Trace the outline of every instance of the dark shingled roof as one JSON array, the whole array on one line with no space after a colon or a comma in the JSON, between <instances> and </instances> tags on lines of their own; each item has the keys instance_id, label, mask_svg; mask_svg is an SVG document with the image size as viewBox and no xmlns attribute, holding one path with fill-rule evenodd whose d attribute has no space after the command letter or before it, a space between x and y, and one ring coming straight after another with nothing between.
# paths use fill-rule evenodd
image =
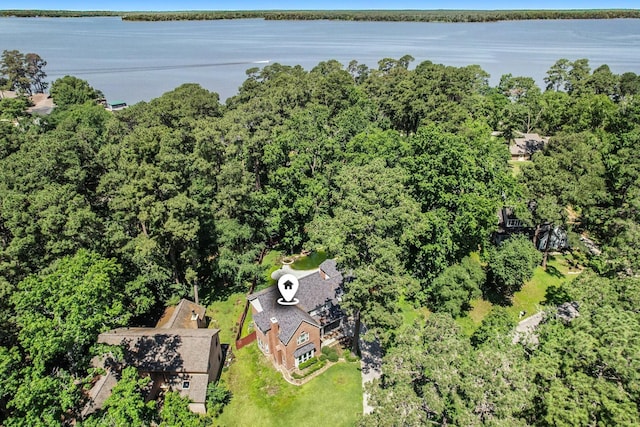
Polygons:
<instances>
[{"instance_id":1,"label":"dark shingled roof","mask_svg":"<svg viewBox=\"0 0 640 427\"><path fill-rule=\"evenodd\" d=\"M198 324L197 319L192 318L194 313L198 316L199 319L204 319L206 310L204 306L199 305L185 299L182 299L177 306L168 307L161 318L156 325L156 328L161 328L168 329L179 328L183 329L190 328L198 328Z\"/></svg>"},{"instance_id":2,"label":"dark shingled roof","mask_svg":"<svg viewBox=\"0 0 640 427\"><path fill-rule=\"evenodd\" d=\"M276 317L279 327L279 338L286 346L302 322L307 322L316 326L320 326L311 316L297 305L288 306L279 304L277 301L281 296L276 286L273 286L257 294L249 295L250 300L258 298L263 309L263 312L253 314L253 319L260 330L264 333L271 329L271 318Z\"/></svg>"},{"instance_id":3,"label":"dark shingled roof","mask_svg":"<svg viewBox=\"0 0 640 427\"><path fill-rule=\"evenodd\" d=\"M298 357L310 351L315 349L315 345L311 342L295 350L294 355L294 357Z\"/></svg>"},{"instance_id":4,"label":"dark shingled roof","mask_svg":"<svg viewBox=\"0 0 640 427\"><path fill-rule=\"evenodd\" d=\"M329 277L327 280L323 279L319 272L317 272L299 279L299 289L295 296L300 300L301 307L310 312L314 310L328 302L337 304L337 294L340 288L343 279L342 275L336 268L336 262L333 260L326 260L320 266L320 270L326 273Z\"/></svg>"},{"instance_id":5,"label":"dark shingled roof","mask_svg":"<svg viewBox=\"0 0 640 427\"><path fill-rule=\"evenodd\" d=\"M279 338L286 346L300 325L304 321L317 326L321 325L308 314L329 302L337 306L337 298L343 278L342 274L337 270L335 260L330 259L323 262L319 268L327 275L328 279L323 279L319 271L299 279L299 287L295 296L299 301L298 305L288 306L276 303L281 296L277 286L273 286L259 292L252 294L247 297L251 301L258 299L263 310L262 312L253 314L253 318L258 328L264 333L271 329L271 318L276 318L280 328Z\"/></svg>"},{"instance_id":6,"label":"dark shingled roof","mask_svg":"<svg viewBox=\"0 0 640 427\"><path fill-rule=\"evenodd\" d=\"M125 350L125 361L127 365L131 365L147 372L175 372L208 373L211 342L218 335L219 329L173 329L151 328L120 328L98 335L98 342L113 345L123 345Z\"/></svg>"}]
</instances>

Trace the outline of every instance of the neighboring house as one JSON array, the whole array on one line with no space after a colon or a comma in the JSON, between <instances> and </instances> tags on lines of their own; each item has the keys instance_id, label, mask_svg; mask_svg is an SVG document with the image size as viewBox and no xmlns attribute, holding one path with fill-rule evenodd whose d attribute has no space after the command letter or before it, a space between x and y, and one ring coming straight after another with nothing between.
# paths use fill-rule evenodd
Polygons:
<instances>
[{"instance_id":1,"label":"neighboring house","mask_svg":"<svg viewBox=\"0 0 640 427\"><path fill-rule=\"evenodd\" d=\"M533 133L526 133L520 137L514 138L514 142L509 148L512 160L524 161L525 160L531 160L532 155L536 152L542 150L550 138L545 138Z\"/></svg>"},{"instance_id":2,"label":"neighboring house","mask_svg":"<svg viewBox=\"0 0 640 427\"><path fill-rule=\"evenodd\" d=\"M177 306L167 308L155 328L119 328L100 334L98 338L99 343L121 346L125 359L117 362L110 357L94 363L105 368L105 374L99 377L89 392L90 403L83 411L83 417L101 408L116 383L121 369L127 366L135 366L140 374L150 376L151 384L146 396L147 400L155 399L161 391L170 390L179 391L182 396L188 397L191 401L189 406L192 411L198 413L206 413L205 401L208 384L217 379L222 363L222 352L217 329L206 329L205 308L183 299Z\"/></svg>"},{"instance_id":3,"label":"neighboring house","mask_svg":"<svg viewBox=\"0 0 640 427\"><path fill-rule=\"evenodd\" d=\"M537 243L537 249L541 251L549 250L554 251L564 250L570 248L567 232L562 227L546 224L541 226L540 227Z\"/></svg>"},{"instance_id":4,"label":"neighboring house","mask_svg":"<svg viewBox=\"0 0 640 427\"><path fill-rule=\"evenodd\" d=\"M498 244L509 238L513 234L524 234L534 240L536 229L526 225L523 221L517 218L512 208L508 207L504 207L497 212L498 220L498 228L493 235L493 239L494 243ZM570 248L567 232L562 227L558 226L551 227L548 223L539 227L537 231L538 233L536 248L541 251L549 250L554 251L564 250ZM547 248L547 241L549 246Z\"/></svg>"},{"instance_id":5,"label":"neighboring house","mask_svg":"<svg viewBox=\"0 0 640 427\"><path fill-rule=\"evenodd\" d=\"M532 229L525 224L522 220L518 219L514 212L513 208L509 207L503 207L497 212L498 220L498 228L493 235L493 239L494 243L498 244L509 238L512 234L517 233L531 235Z\"/></svg>"},{"instance_id":6,"label":"neighboring house","mask_svg":"<svg viewBox=\"0 0 640 427\"><path fill-rule=\"evenodd\" d=\"M269 359L278 367L291 371L301 363L309 359L321 350L322 343L338 332L342 325L344 314L338 305L341 299L343 275L337 270L335 260L325 260L316 272L300 278L298 290L295 296L299 301L297 305L281 305L277 301L281 296L276 285L248 296L251 305L258 346Z\"/></svg>"},{"instance_id":7,"label":"neighboring house","mask_svg":"<svg viewBox=\"0 0 640 427\"><path fill-rule=\"evenodd\" d=\"M176 328L207 328L205 312L207 310L202 306L194 303L185 299L182 299L177 306L167 307L163 315L157 323L155 328L163 328L167 329Z\"/></svg>"}]
</instances>

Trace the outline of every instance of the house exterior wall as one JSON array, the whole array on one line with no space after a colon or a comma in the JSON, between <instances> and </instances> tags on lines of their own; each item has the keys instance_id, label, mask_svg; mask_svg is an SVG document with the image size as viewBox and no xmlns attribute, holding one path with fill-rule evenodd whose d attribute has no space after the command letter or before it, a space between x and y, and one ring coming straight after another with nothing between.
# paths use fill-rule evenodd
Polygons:
<instances>
[{"instance_id":1,"label":"house exterior wall","mask_svg":"<svg viewBox=\"0 0 640 427\"><path fill-rule=\"evenodd\" d=\"M320 328L306 322L302 322L291 339L288 345L285 346L280 340L278 336L279 330L277 323L272 324L272 328L265 334L256 327L256 338L259 347L268 359L276 366L284 366L287 370L291 371L296 368L294 354L297 349L309 343L314 343L316 354L321 350ZM298 344L298 339L303 332L309 333L309 340Z\"/></svg>"},{"instance_id":2,"label":"house exterior wall","mask_svg":"<svg viewBox=\"0 0 640 427\"><path fill-rule=\"evenodd\" d=\"M290 371L296 368L294 353L296 349L310 343L314 343L316 354L320 351L321 346L320 333L320 329L316 326L310 324L306 322L302 322L288 344L285 348L286 359L283 364L289 372ZM298 344L298 339L303 332L307 332L309 335L309 340Z\"/></svg>"},{"instance_id":3,"label":"house exterior wall","mask_svg":"<svg viewBox=\"0 0 640 427\"><path fill-rule=\"evenodd\" d=\"M193 412L199 414L205 415L206 413L206 407L204 403L189 403L189 409Z\"/></svg>"},{"instance_id":4,"label":"house exterior wall","mask_svg":"<svg viewBox=\"0 0 640 427\"><path fill-rule=\"evenodd\" d=\"M220 341L219 334L217 334L211 338L211 347L209 355L208 371L207 372L209 378L209 382L215 381L219 375L222 362L222 353Z\"/></svg>"}]
</instances>

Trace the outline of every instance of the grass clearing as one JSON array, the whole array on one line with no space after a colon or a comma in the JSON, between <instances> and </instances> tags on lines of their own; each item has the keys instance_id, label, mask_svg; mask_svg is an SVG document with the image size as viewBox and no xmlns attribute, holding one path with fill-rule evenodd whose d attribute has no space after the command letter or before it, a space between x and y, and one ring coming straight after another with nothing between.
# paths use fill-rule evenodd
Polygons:
<instances>
[{"instance_id":1,"label":"grass clearing","mask_svg":"<svg viewBox=\"0 0 640 427\"><path fill-rule=\"evenodd\" d=\"M362 412L362 390L359 363L338 363L319 376L302 386L295 386L286 382L254 345L235 351L236 360L227 371L223 373L223 377L233 394L231 402L216 421L216 425L231 426L257 425L266 427L294 425L305 426L323 425L342 426L353 426Z\"/></svg>"},{"instance_id":2,"label":"grass clearing","mask_svg":"<svg viewBox=\"0 0 640 427\"><path fill-rule=\"evenodd\" d=\"M471 301L470 304L472 308L466 315L456 319L456 323L460 326L462 330L467 336L471 336L479 326L483 318L490 312L493 307L492 302L479 298Z\"/></svg>"},{"instance_id":3,"label":"grass clearing","mask_svg":"<svg viewBox=\"0 0 640 427\"><path fill-rule=\"evenodd\" d=\"M209 327L220 329L220 341L223 343L234 343L239 321L243 311L246 298L245 293L235 293L230 295L228 299L214 302L208 306L206 315L210 317L211 321ZM249 322L247 321L245 325Z\"/></svg>"},{"instance_id":4,"label":"grass clearing","mask_svg":"<svg viewBox=\"0 0 640 427\"><path fill-rule=\"evenodd\" d=\"M402 316L403 320L403 326L411 325L417 320L422 320L426 319L429 315L431 313L429 309L425 307L415 308L411 302L407 301L403 295L401 295L398 302L398 307Z\"/></svg>"},{"instance_id":5,"label":"grass clearing","mask_svg":"<svg viewBox=\"0 0 640 427\"><path fill-rule=\"evenodd\" d=\"M511 169L512 175L515 177L519 176L521 172L522 166L523 165L530 161L510 160L509 159L508 163Z\"/></svg>"},{"instance_id":6,"label":"grass clearing","mask_svg":"<svg viewBox=\"0 0 640 427\"><path fill-rule=\"evenodd\" d=\"M551 286L559 287L565 282L574 278L575 276L569 274L569 267L568 258L571 256L557 255L549 257L548 263L546 272L542 267L537 267L532 278L523 285L522 289L514 294L511 305L507 309L511 316L516 322L520 320L519 315L520 311L526 311L526 316L530 316L540 310L541 306L545 299L547 289ZM485 316L490 312L493 307L492 303L483 299L471 300L472 309L464 316L455 320L465 333L470 336L479 326Z\"/></svg>"},{"instance_id":7,"label":"grass clearing","mask_svg":"<svg viewBox=\"0 0 640 427\"><path fill-rule=\"evenodd\" d=\"M299 257L294 262L291 267L297 270L308 270L318 268L322 262L324 262L327 258L327 254L322 251L315 251L307 255Z\"/></svg>"}]
</instances>

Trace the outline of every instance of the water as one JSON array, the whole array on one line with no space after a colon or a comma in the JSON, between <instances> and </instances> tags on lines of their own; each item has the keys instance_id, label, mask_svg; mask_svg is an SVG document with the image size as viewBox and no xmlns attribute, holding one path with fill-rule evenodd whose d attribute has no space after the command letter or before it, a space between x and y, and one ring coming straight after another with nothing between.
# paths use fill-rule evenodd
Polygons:
<instances>
[{"instance_id":1,"label":"water","mask_svg":"<svg viewBox=\"0 0 640 427\"><path fill-rule=\"evenodd\" d=\"M398 58L408 53L417 59L413 65L425 60L456 66L478 64L491 75L491 83L496 84L503 73L534 77L541 87L546 71L559 58L588 58L592 68L607 63L615 74L630 71L640 74L640 19L601 20L512 21L493 23L415 23L373 22L236 20L220 21L124 22L117 18L0 18L0 50L11 49L37 53L49 63L45 69L50 80L69 74L88 80L91 85L103 91L109 100L123 100L129 103L152 99L186 82L195 82L212 91L218 92L223 100L235 94L246 77L245 71L267 61L290 65L301 64L306 70L325 60L336 59L345 65L352 59L376 69L378 60L387 57Z\"/></svg>"}]
</instances>

